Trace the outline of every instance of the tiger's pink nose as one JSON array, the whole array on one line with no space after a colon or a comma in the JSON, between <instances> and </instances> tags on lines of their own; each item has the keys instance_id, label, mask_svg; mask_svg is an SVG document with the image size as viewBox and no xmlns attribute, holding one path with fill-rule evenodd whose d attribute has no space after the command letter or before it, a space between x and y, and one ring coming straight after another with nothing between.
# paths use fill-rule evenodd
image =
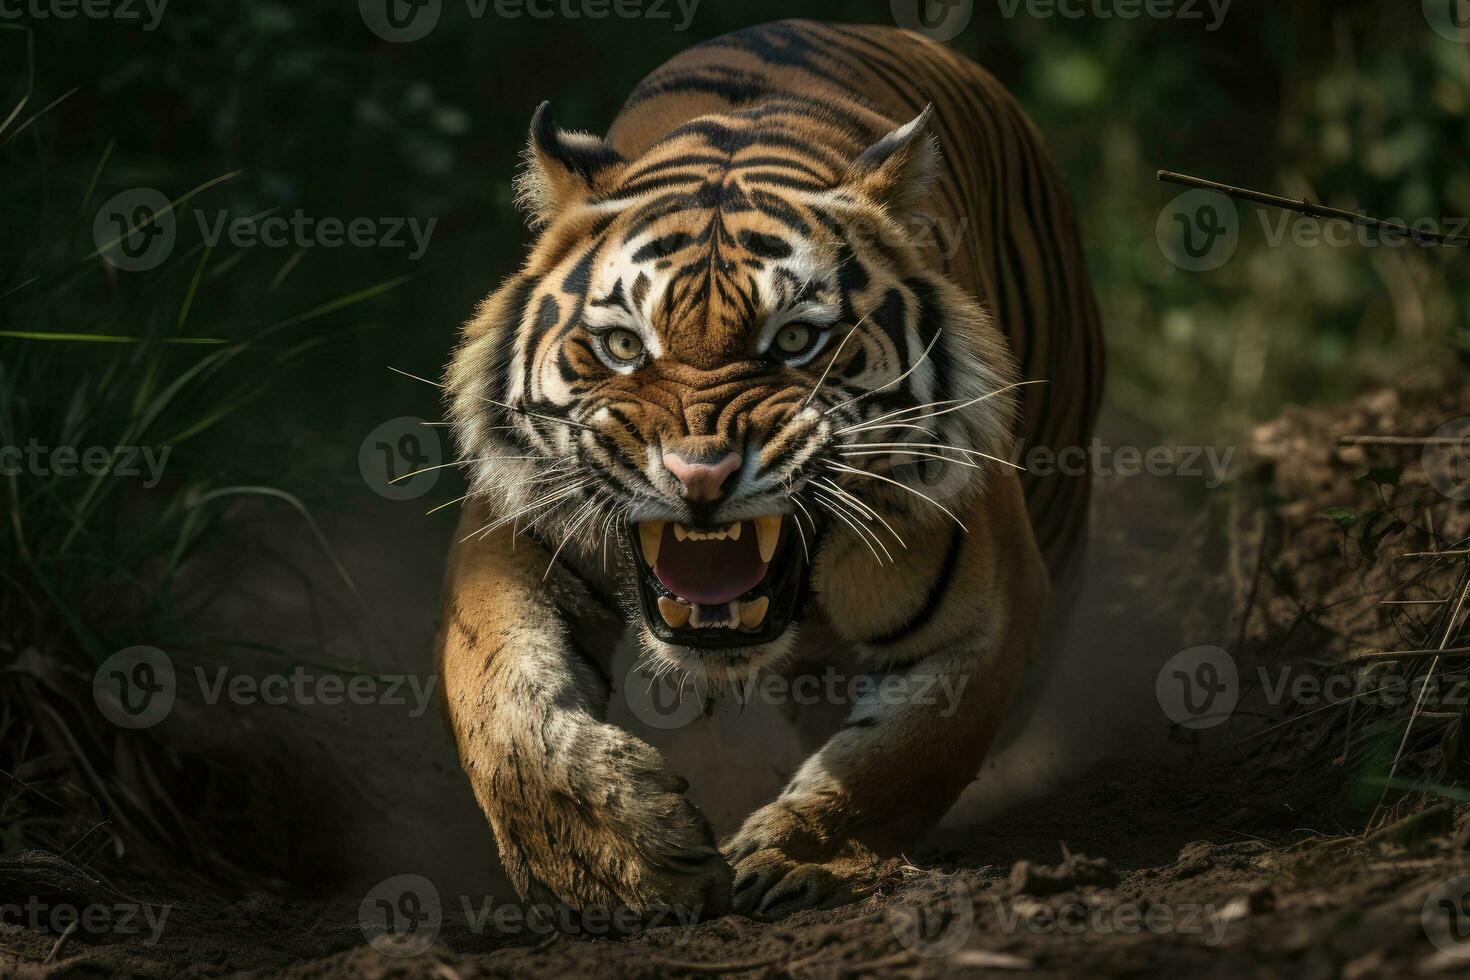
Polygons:
<instances>
[{"instance_id":1,"label":"tiger's pink nose","mask_svg":"<svg viewBox=\"0 0 1470 980\"><path fill-rule=\"evenodd\" d=\"M739 470L744 459L739 453L731 452L713 463L697 462L687 462L684 458L673 452L665 452L662 457L664 465L683 485L685 497L691 500L718 500L723 494L723 485L730 475Z\"/></svg>"}]
</instances>

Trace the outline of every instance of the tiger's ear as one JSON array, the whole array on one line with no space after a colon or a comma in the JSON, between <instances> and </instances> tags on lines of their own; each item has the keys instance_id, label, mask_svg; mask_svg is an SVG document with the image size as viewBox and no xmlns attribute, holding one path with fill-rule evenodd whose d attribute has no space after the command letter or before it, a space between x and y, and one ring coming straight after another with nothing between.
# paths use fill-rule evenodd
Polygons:
<instances>
[{"instance_id":1,"label":"tiger's ear","mask_svg":"<svg viewBox=\"0 0 1470 980\"><path fill-rule=\"evenodd\" d=\"M527 149L523 153L525 167L515 180L515 200L533 228L546 224L563 208L590 195L605 192L627 164L626 159L601 138L589 133L563 131L553 120L549 102L542 102L532 116Z\"/></svg>"},{"instance_id":2,"label":"tiger's ear","mask_svg":"<svg viewBox=\"0 0 1470 980\"><path fill-rule=\"evenodd\" d=\"M938 142L929 129L933 108L932 102L913 120L889 133L870 146L849 165L844 184L873 201L894 211L903 212L917 205L924 192L937 176L939 157Z\"/></svg>"}]
</instances>

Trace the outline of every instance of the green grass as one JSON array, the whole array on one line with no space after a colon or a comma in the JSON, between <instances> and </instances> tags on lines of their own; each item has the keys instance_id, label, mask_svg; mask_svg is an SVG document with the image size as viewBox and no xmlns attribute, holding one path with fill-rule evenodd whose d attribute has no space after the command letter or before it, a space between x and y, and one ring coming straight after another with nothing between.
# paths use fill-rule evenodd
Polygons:
<instances>
[{"instance_id":1,"label":"green grass","mask_svg":"<svg viewBox=\"0 0 1470 980\"><path fill-rule=\"evenodd\" d=\"M210 851L172 801L174 755L147 735L110 727L90 703L94 667L122 647L189 636L170 602L175 574L228 520L231 504L247 497L295 509L330 555L300 486L275 486L241 440L257 424L250 413L278 391L276 383L374 327L360 311L409 279L400 275L339 291L312 283L291 293L282 284L300 255L266 257L281 264L268 276L242 253L226 254L208 247L179 248L162 265L145 272L120 272L103 257L116 242L92 242L91 219L101 188L127 183L108 172L120 159L112 142L84 169L51 166L40 134L49 107L27 116L28 93L0 120L0 167L14 180L3 217L5 235L25 238L22 258L0 268L0 447L71 447L80 458L89 448L149 447L165 464L157 482L104 470L90 473L48 454L36 472L27 456L0 476L0 773L10 778L0 795L1 846L71 847L88 828L107 827L89 838L88 851L123 842L136 848L151 841L203 855ZM174 198L169 208L181 215L234 174L227 173Z\"/></svg>"}]
</instances>

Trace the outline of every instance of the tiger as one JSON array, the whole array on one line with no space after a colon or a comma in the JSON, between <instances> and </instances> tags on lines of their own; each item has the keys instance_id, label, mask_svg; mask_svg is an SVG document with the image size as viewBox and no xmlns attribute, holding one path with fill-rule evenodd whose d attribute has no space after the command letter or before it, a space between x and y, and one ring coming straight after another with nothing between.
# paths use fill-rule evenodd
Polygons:
<instances>
[{"instance_id":1,"label":"tiger","mask_svg":"<svg viewBox=\"0 0 1470 980\"><path fill-rule=\"evenodd\" d=\"M1018 448L1086 445L1099 408L1105 355L1070 198L1037 130L993 75L937 41L897 27L786 20L740 30L683 50L635 86L605 136L560 127L547 102L534 109L514 196L533 234L526 259L469 317L443 375L446 412L469 487L447 564L436 652L444 715L511 882L523 899L578 908L680 909L767 919L856 900L877 888L974 780L1086 542L1087 473L1029 475L1016 460ZM963 693L956 707L864 696L780 790L721 843L658 750L605 718L616 690L609 653L623 635L634 638L641 664L722 693L798 657L852 656L871 677L948 682Z\"/></svg>"}]
</instances>

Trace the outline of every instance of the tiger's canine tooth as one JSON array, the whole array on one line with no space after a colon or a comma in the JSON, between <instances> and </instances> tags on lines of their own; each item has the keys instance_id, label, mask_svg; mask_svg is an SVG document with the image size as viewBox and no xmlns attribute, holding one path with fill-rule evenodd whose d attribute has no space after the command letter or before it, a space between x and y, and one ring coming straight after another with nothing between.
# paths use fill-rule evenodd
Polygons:
<instances>
[{"instance_id":1,"label":"tiger's canine tooth","mask_svg":"<svg viewBox=\"0 0 1470 980\"><path fill-rule=\"evenodd\" d=\"M666 623L672 628L682 628L688 623L693 609L666 596L660 596L657 601L660 614Z\"/></svg>"},{"instance_id":2,"label":"tiger's canine tooth","mask_svg":"<svg viewBox=\"0 0 1470 980\"><path fill-rule=\"evenodd\" d=\"M661 542L665 525L665 521L645 521L639 523L638 527L642 551L644 557L649 567L653 567L656 563L660 552Z\"/></svg>"},{"instance_id":3,"label":"tiger's canine tooth","mask_svg":"<svg viewBox=\"0 0 1470 980\"><path fill-rule=\"evenodd\" d=\"M773 516L762 516L753 518L757 533L760 556L763 563L769 564L776 550L779 539L782 518L778 515Z\"/></svg>"},{"instance_id":4,"label":"tiger's canine tooth","mask_svg":"<svg viewBox=\"0 0 1470 980\"><path fill-rule=\"evenodd\" d=\"M741 625L749 630L759 626L766 619L769 603L769 598L764 596L741 604L739 619Z\"/></svg>"}]
</instances>

